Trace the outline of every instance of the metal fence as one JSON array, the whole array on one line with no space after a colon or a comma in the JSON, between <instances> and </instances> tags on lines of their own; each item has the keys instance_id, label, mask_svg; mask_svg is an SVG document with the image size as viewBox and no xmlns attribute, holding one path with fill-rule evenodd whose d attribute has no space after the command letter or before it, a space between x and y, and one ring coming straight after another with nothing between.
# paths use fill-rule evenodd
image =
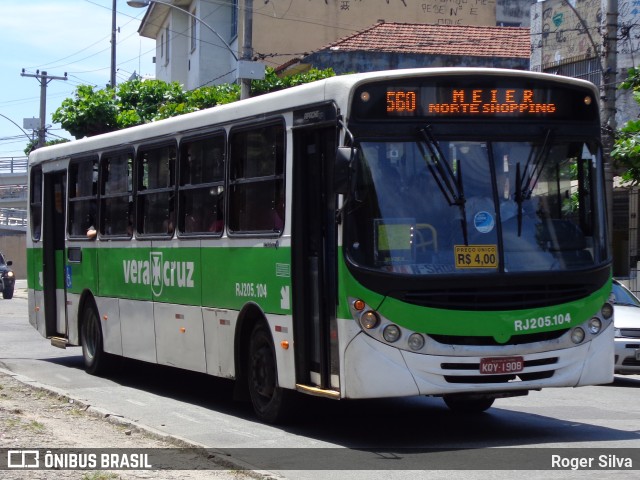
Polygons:
<instances>
[{"instance_id":1,"label":"metal fence","mask_svg":"<svg viewBox=\"0 0 640 480\"><path fill-rule=\"evenodd\" d=\"M5 227L13 227L17 229L26 229L27 223L27 209L5 208L0 208L0 226Z\"/></svg>"},{"instance_id":2,"label":"metal fence","mask_svg":"<svg viewBox=\"0 0 640 480\"><path fill-rule=\"evenodd\" d=\"M9 157L7 158L0 158L0 173L25 173L27 170L28 161L27 157Z\"/></svg>"}]
</instances>

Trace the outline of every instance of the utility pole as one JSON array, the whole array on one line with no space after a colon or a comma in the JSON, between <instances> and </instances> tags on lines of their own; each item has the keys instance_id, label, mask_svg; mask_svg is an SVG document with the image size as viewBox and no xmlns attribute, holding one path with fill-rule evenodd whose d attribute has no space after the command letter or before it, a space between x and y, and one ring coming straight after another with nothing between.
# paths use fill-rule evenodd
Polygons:
<instances>
[{"instance_id":1,"label":"utility pole","mask_svg":"<svg viewBox=\"0 0 640 480\"><path fill-rule=\"evenodd\" d=\"M608 207L608 227L610 234L609 239L612 243L613 223L613 189L614 167L611 160L611 154L614 144L617 125L616 121L617 63L618 6L618 0L606 0L603 34L602 62L604 69L602 77L602 95L601 112L602 138L605 161L605 177L606 199Z\"/></svg>"},{"instance_id":2,"label":"utility pole","mask_svg":"<svg viewBox=\"0 0 640 480\"><path fill-rule=\"evenodd\" d=\"M22 69L21 76L26 77L31 77L35 78L39 81L41 86L40 107L40 128L38 131L38 141L37 148L41 148L45 145L46 123L46 89L49 82L53 80L67 80L67 75L66 71L63 77L55 76L48 76L46 71L41 72L36 70L36 74L29 74L25 73L25 69Z\"/></svg>"},{"instance_id":3,"label":"utility pole","mask_svg":"<svg viewBox=\"0 0 640 480\"><path fill-rule=\"evenodd\" d=\"M111 87L115 89L116 81L116 4L117 0L113 0L112 7L112 23L111 46L111 68L110 83Z\"/></svg>"},{"instance_id":4,"label":"utility pole","mask_svg":"<svg viewBox=\"0 0 640 480\"><path fill-rule=\"evenodd\" d=\"M243 37L243 50L241 60L249 62L251 61L253 55L252 38L253 14L253 0L245 0L244 4ZM243 77L241 81L241 99L245 99L250 97L251 78Z\"/></svg>"}]
</instances>

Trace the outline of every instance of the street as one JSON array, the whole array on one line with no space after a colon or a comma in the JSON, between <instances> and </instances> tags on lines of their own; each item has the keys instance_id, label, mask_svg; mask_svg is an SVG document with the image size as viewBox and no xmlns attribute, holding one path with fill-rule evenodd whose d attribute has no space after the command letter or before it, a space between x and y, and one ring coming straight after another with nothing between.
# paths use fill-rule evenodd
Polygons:
<instances>
[{"instance_id":1,"label":"street","mask_svg":"<svg viewBox=\"0 0 640 480\"><path fill-rule=\"evenodd\" d=\"M513 479L513 470L530 470L530 478L569 478L573 469L590 478L636 478L640 463L640 376L616 377L614 384L573 389L550 389L520 397L498 400L487 413L475 416L453 415L439 398L382 399L363 401L335 401L306 397L299 398L294 422L284 426L270 426L255 421L249 403L233 401L233 382L142 362L126 361L120 370L103 379L84 373L80 348L56 349L28 324L26 294L19 287L13 300L0 301L0 368L18 374L18 379L42 385L96 408L127 419L150 430L174 436L194 445L224 451L239 461L295 480L333 478L331 470L343 470L339 477L351 479L371 478L371 470L384 471L377 477L416 478L416 470L433 470L428 478L486 478L489 469L495 479Z\"/></svg>"}]
</instances>

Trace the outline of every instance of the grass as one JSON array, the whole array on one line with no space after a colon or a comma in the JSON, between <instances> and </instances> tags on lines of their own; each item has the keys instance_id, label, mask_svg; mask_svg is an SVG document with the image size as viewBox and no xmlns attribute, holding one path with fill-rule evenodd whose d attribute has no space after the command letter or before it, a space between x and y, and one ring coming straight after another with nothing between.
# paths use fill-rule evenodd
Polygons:
<instances>
[{"instance_id":1,"label":"grass","mask_svg":"<svg viewBox=\"0 0 640 480\"><path fill-rule=\"evenodd\" d=\"M121 477L113 473L101 472L97 472L86 473L82 476L82 480L113 480Z\"/></svg>"}]
</instances>

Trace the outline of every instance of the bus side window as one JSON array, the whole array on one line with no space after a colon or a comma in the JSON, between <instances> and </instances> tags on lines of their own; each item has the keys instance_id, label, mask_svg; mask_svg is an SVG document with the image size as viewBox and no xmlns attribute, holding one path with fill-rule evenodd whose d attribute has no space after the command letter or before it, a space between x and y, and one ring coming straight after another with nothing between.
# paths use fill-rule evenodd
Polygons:
<instances>
[{"instance_id":1,"label":"bus side window","mask_svg":"<svg viewBox=\"0 0 640 480\"><path fill-rule=\"evenodd\" d=\"M172 236L175 230L176 217L175 212L175 187L177 150L175 144L166 144L139 148L137 159L137 175L138 233L145 235L155 235Z\"/></svg>"},{"instance_id":2,"label":"bus side window","mask_svg":"<svg viewBox=\"0 0 640 480\"><path fill-rule=\"evenodd\" d=\"M84 158L74 159L70 162L69 169L68 225L68 233L71 238L84 238L93 239L96 235L98 206L97 205L98 163L97 157L86 157Z\"/></svg>"},{"instance_id":3,"label":"bus side window","mask_svg":"<svg viewBox=\"0 0 640 480\"><path fill-rule=\"evenodd\" d=\"M223 230L223 217L225 145L225 135L221 132L214 133L185 140L180 144L179 171L179 183L178 187L179 195L178 233L188 235L220 235Z\"/></svg>"},{"instance_id":4,"label":"bus side window","mask_svg":"<svg viewBox=\"0 0 640 480\"><path fill-rule=\"evenodd\" d=\"M229 213L228 225L230 233L280 234L284 227L284 184L285 130L283 122L263 124L232 131L230 140Z\"/></svg>"},{"instance_id":5,"label":"bus side window","mask_svg":"<svg viewBox=\"0 0 640 480\"><path fill-rule=\"evenodd\" d=\"M133 221L133 198L132 194L133 180L133 153L128 150L123 152L104 153L100 161L100 193L101 197L100 206L100 235L108 237L112 236L131 237L132 233L131 225Z\"/></svg>"},{"instance_id":6,"label":"bus side window","mask_svg":"<svg viewBox=\"0 0 640 480\"><path fill-rule=\"evenodd\" d=\"M30 226L32 238L35 241L39 241L41 237L42 209L42 167L32 167L30 178L30 188L29 193L30 197L29 201L30 217Z\"/></svg>"}]
</instances>

